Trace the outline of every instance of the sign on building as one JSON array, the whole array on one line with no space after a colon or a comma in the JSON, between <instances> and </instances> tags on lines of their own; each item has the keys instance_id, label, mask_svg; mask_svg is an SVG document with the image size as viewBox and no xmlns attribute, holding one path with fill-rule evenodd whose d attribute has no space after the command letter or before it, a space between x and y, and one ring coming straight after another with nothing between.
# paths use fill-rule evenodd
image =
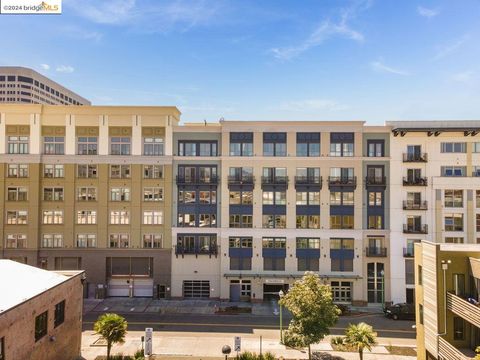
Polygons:
<instances>
[{"instance_id":1,"label":"sign on building","mask_svg":"<svg viewBox=\"0 0 480 360\"><path fill-rule=\"evenodd\" d=\"M153 343L152 345L153 339L153 328L146 328L145 331L145 346L144 353L147 357L148 356L152 355Z\"/></svg>"},{"instance_id":2,"label":"sign on building","mask_svg":"<svg viewBox=\"0 0 480 360\"><path fill-rule=\"evenodd\" d=\"M240 352L241 350L241 337L237 336L234 339L234 351L236 352Z\"/></svg>"}]
</instances>

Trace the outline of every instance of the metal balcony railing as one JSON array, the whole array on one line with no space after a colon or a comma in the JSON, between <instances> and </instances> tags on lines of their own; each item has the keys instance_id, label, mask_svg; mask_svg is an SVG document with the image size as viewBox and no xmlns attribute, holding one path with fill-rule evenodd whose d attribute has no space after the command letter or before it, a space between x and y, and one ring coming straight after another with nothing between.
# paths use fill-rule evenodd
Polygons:
<instances>
[{"instance_id":1,"label":"metal balcony railing","mask_svg":"<svg viewBox=\"0 0 480 360\"><path fill-rule=\"evenodd\" d=\"M427 162L428 160L428 158L427 153L403 153L403 162Z\"/></svg>"},{"instance_id":2,"label":"metal balcony railing","mask_svg":"<svg viewBox=\"0 0 480 360\"><path fill-rule=\"evenodd\" d=\"M253 175L244 175L242 176L228 176L228 184L231 185L253 185L255 180Z\"/></svg>"},{"instance_id":3,"label":"metal balcony railing","mask_svg":"<svg viewBox=\"0 0 480 360\"><path fill-rule=\"evenodd\" d=\"M403 227L403 233L414 234L427 234L428 232L428 227L426 224L417 226L407 225L409 224L404 224Z\"/></svg>"},{"instance_id":4,"label":"metal balcony railing","mask_svg":"<svg viewBox=\"0 0 480 360\"><path fill-rule=\"evenodd\" d=\"M203 184L212 185L217 185L218 183L218 179L216 176L206 177L196 177L198 176L193 177L177 176L176 179L176 183L179 184L190 184L199 185Z\"/></svg>"},{"instance_id":5,"label":"metal balcony railing","mask_svg":"<svg viewBox=\"0 0 480 360\"><path fill-rule=\"evenodd\" d=\"M351 186L356 187L357 183L357 177L355 176L350 177L336 176L329 176L328 178L328 182L329 186Z\"/></svg>"},{"instance_id":6,"label":"metal balcony railing","mask_svg":"<svg viewBox=\"0 0 480 360\"><path fill-rule=\"evenodd\" d=\"M456 294L449 292L447 295L447 309L466 320L480 329L480 307L470 303Z\"/></svg>"},{"instance_id":7,"label":"metal balcony railing","mask_svg":"<svg viewBox=\"0 0 480 360\"><path fill-rule=\"evenodd\" d=\"M322 177L320 176L295 176L295 185L320 185L321 187L322 181Z\"/></svg>"},{"instance_id":8,"label":"metal balcony railing","mask_svg":"<svg viewBox=\"0 0 480 360\"><path fill-rule=\"evenodd\" d=\"M425 177L404 177L403 180L403 185L406 186L427 186L428 184L427 178Z\"/></svg>"},{"instance_id":9,"label":"metal balcony railing","mask_svg":"<svg viewBox=\"0 0 480 360\"><path fill-rule=\"evenodd\" d=\"M428 205L427 201L413 202L415 201L404 200L403 203L403 209L406 210L426 210L428 209Z\"/></svg>"},{"instance_id":10,"label":"metal balcony railing","mask_svg":"<svg viewBox=\"0 0 480 360\"><path fill-rule=\"evenodd\" d=\"M369 257L386 257L387 255L387 251L386 247L366 247L366 256Z\"/></svg>"},{"instance_id":11,"label":"metal balcony railing","mask_svg":"<svg viewBox=\"0 0 480 360\"><path fill-rule=\"evenodd\" d=\"M414 255L414 250L415 249L411 248L404 247L403 250L403 256L406 257L413 257Z\"/></svg>"},{"instance_id":12,"label":"metal balcony railing","mask_svg":"<svg viewBox=\"0 0 480 360\"><path fill-rule=\"evenodd\" d=\"M261 181L262 181L262 185L287 185L288 183L288 176L262 176Z\"/></svg>"},{"instance_id":13,"label":"metal balcony railing","mask_svg":"<svg viewBox=\"0 0 480 360\"><path fill-rule=\"evenodd\" d=\"M385 186L386 184L386 177L384 176L368 176L365 178L365 182L366 186Z\"/></svg>"}]
</instances>

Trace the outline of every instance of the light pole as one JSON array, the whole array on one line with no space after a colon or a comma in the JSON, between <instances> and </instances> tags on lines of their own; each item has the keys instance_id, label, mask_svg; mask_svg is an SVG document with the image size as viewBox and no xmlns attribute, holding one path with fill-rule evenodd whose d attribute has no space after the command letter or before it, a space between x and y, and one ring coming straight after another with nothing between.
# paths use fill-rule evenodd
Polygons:
<instances>
[{"instance_id":1,"label":"light pole","mask_svg":"<svg viewBox=\"0 0 480 360\"><path fill-rule=\"evenodd\" d=\"M385 311L385 273L383 269L382 269L380 273L381 277L381 286L382 304L382 310Z\"/></svg>"},{"instance_id":2,"label":"light pole","mask_svg":"<svg viewBox=\"0 0 480 360\"><path fill-rule=\"evenodd\" d=\"M451 264L451 260L443 260L441 261L443 273L443 280L444 300L444 329L443 334L446 334L447 330L447 323L446 325L447 319L447 296L446 277L446 272L448 269L449 264Z\"/></svg>"},{"instance_id":3,"label":"light pole","mask_svg":"<svg viewBox=\"0 0 480 360\"><path fill-rule=\"evenodd\" d=\"M280 300L283 298L284 294L283 290L280 290L278 294L279 294L279 305L280 329L280 343L283 344L283 330L282 325L283 327L282 314L282 305L280 304Z\"/></svg>"}]
</instances>

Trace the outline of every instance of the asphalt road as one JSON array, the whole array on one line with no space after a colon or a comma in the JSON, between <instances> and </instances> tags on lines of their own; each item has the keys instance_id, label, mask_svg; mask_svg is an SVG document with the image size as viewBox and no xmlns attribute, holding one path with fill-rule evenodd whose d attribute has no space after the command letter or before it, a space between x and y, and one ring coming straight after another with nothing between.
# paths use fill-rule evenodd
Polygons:
<instances>
[{"instance_id":1,"label":"asphalt road","mask_svg":"<svg viewBox=\"0 0 480 360\"><path fill-rule=\"evenodd\" d=\"M127 313L125 314L119 314L126 318L129 330L143 330L147 327L152 327L154 331L191 332L200 332L253 333L253 329L279 329L279 316L228 315L209 315L175 314L133 313ZM346 327L351 323L365 322L373 326L379 337L404 338L411 339L415 339L415 329L412 328L414 321L397 320L397 321L385 318L382 314L368 314L362 315L340 317L335 327L331 328L331 333L335 335L343 334ZM95 312L89 312L83 316L83 330L92 330L94 322L101 313ZM284 327L288 327L288 319L284 319Z\"/></svg>"}]
</instances>

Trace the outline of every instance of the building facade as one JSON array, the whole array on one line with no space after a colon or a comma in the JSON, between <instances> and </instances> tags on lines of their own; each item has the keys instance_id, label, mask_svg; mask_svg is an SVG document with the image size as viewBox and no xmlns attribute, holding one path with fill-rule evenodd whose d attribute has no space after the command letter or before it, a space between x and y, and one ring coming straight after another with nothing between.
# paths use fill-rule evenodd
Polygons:
<instances>
[{"instance_id":1,"label":"building facade","mask_svg":"<svg viewBox=\"0 0 480 360\"><path fill-rule=\"evenodd\" d=\"M417 353L418 359L443 359L447 360L460 359L471 359L476 356L474 350L480 343L480 309L478 305L480 285L480 244L441 244L424 241L414 245L415 251L415 263L416 307Z\"/></svg>"},{"instance_id":2,"label":"building facade","mask_svg":"<svg viewBox=\"0 0 480 360\"><path fill-rule=\"evenodd\" d=\"M81 357L82 311L83 277L84 271L50 272L9 260L0 260L0 325L0 351L1 359L64 360L75 360Z\"/></svg>"},{"instance_id":3,"label":"building facade","mask_svg":"<svg viewBox=\"0 0 480 360\"><path fill-rule=\"evenodd\" d=\"M0 105L0 204L3 257L14 259L49 270L86 269L85 296L147 296L164 297L170 295L171 241L172 128L177 124L180 113L175 107L113 107L22 105Z\"/></svg>"},{"instance_id":4,"label":"building facade","mask_svg":"<svg viewBox=\"0 0 480 360\"><path fill-rule=\"evenodd\" d=\"M0 103L19 104L34 104L57 105L91 105L90 101L80 96L72 91L31 69L22 67L0 66Z\"/></svg>"}]
</instances>

